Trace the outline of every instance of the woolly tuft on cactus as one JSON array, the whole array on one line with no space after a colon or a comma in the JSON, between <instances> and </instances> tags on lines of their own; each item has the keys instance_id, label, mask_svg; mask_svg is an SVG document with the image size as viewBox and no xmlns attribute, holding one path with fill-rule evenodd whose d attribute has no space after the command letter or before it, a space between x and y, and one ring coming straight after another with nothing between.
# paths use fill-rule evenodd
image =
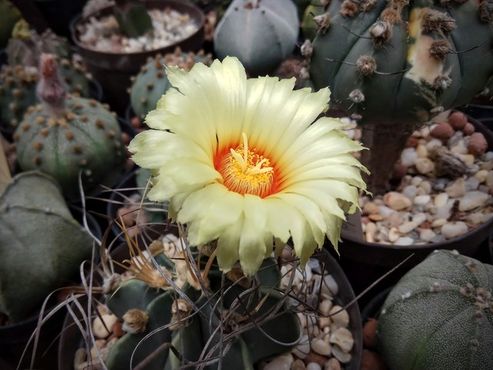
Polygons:
<instances>
[{"instance_id":1,"label":"woolly tuft on cactus","mask_svg":"<svg viewBox=\"0 0 493 370\"><path fill-rule=\"evenodd\" d=\"M24 319L40 306L43 300L51 291L72 278L76 274L80 263L91 254L92 241L90 237L71 216L58 186L53 179L46 175L36 172L26 172L15 177L0 197L0 312L6 314L12 322Z\"/></svg>"},{"instance_id":2,"label":"woolly tuft on cactus","mask_svg":"<svg viewBox=\"0 0 493 370\"><path fill-rule=\"evenodd\" d=\"M491 350L493 343L493 267L471 258L450 251L440 250L433 253L423 262L407 273L394 288L384 303L378 323L377 335L381 352L390 368L394 370L414 370L423 369L446 370L455 369L466 370L493 369L493 356Z\"/></svg>"},{"instance_id":3,"label":"woolly tuft on cactus","mask_svg":"<svg viewBox=\"0 0 493 370\"><path fill-rule=\"evenodd\" d=\"M164 57L160 55L150 59L141 69L138 75L134 76L130 92L131 104L133 110L136 115L142 118L151 110L155 109L158 100L171 86L164 70L165 66L177 66L188 71L192 68L195 63L200 62L209 65L213 62L210 54L205 54L202 50L196 54L192 52L182 52L178 47L174 53L166 54Z\"/></svg>"},{"instance_id":4,"label":"woolly tuft on cactus","mask_svg":"<svg viewBox=\"0 0 493 370\"><path fill-rule=\"evenodd\" d=\"M407 138L418 125L443 111L466 103L481 91L489 77L493 74L493 56L490 12L486 11L489 1L448 1L444 2L387 0L367 0L360 2L346 1L342 2L332 1L326 8L327 23L320 29L313 45L314 50L311 62L311 78L316 88L330 86L335 104L362 118L365 144L372 149L368 154L375 159L366 159L373 174L370 190L379 192L383 191L395 161Z\"/></svg>"},{"instance_id":5,"label":"woolly tuft on cactus","mask_svg":"<svg viewBox=\"0 0 493 370\"><path fill-rule=\"evenodd\" d=\"M273 70L288 56L292 53L297 40L299 28L299 21L296 6L291 1L279 0L235 0L229 7L216 29L214 37L214 46L216 54L221 59L229 55L238 57L249 73L253 75L266 74Z\"/></svg>"},{"instance_id":6,"label":"woolly tuft on cactus","mask_svg":"<svg viewBox=\"0 0 493 370\"><path fill-rule=\"evenodd\" d=\"M66 196L73 197L79 194L78 180L80 170L86 187L90 188L100 183L112 185L120 173L125 158L120 129L114 114L98 102L66 94L64 85L60 78L58 66L53 55L43 54L40 67L41 77L37 87L38 96L42 104L29 108L22 122L13 136L16 143L18 163L23 170L36 169L51 175L59 182Z\"/></svg>"}]
</instances>

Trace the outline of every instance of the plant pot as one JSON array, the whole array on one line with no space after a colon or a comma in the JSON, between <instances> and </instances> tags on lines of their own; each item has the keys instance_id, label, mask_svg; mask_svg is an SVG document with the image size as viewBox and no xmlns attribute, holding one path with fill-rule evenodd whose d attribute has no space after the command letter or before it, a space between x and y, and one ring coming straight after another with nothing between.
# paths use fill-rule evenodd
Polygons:
<instances>
[{"instance_id":1,"label":"plant pot","mask_svg":"<svg viewBox=\"0 0 493 370\"><path fill-rule=\"evenodd\" d=\"M481 122L485 127L491 131L493 131L493 105L469 104L461 109L463 112Z\"/></svg>"},{"instance_id":2,"label":"plant pot","mask_svg":"<svg viewBox=\"0 0 493 370\"><path fill-rule=\"evenodd\" d=\"M410 256L408 261L379 283L376 289L381 290L396 283L406 272L420 262L435 249L442 249L455 250L464 255L478 258L483 260L488 251L485 241L489 238L493 223L493 218L465 234L443 242L408 246L389 245L366 242L361 236L361 221L356 217L350 217L347 223L343 224L342 235L342 242L339 247L340 255L340 263L349 278L353 287L357 294L361 292L368 287L375 281ZM477 132L481 132L488 142L489 150L493 150L493 133L484 127L479 121L469 118L469 121L473 123ZM360 304L364 304L368 299L365 295L361 300Z\"/></svg>"},{"instance_id":3,"label":"plant pot","mask_svg":"<svg viewBox=\"0 0 493 370\"><path fill-rule=\"evenodd\" d=\"M29 339L36 328L38 323L39 313L18 323L2 326L0 326L0 339L1 357L13 367L17 367L19 361ZM35 364L35 368L41 370L53 370L53 366L56 362L56 347L54 344L61 330L65 314L64 310L59 310L43 325L40 334ZM87 214L87 220L89 228L95 237L101 240L101 230L97 222L91 214ZM32 342L27 351L20 368L28 368L31 356L32 347ZM76 220L82 223L82 214L79 209L71 207L71 212ZM55 306L50 304L46 308L45 315ZM74 278L78 277L78 271L74 273ZM54 298L50 299L53 303ZM1 370L4 367L0 366Z\"/></svg>"},{"instance_id":4,"label":"plant pot","mask_svg":"<svg viewBox=\"0 0 493 370\"><path fill-rule=\"evenodd\" d=\"M149 8L157 8L162 9L170 7L184 13L188 13L195 21L199 26L197 31L186 39L168 46L150 51L130 53L115 53L105 52L89 49L80 42L77 26L92 16L102 16L111 14L112 10L110 6L83 18L80 15L71 22L71 33L73 41L79 47L79 52L84 59L89 70L94 76L103 86L107 100L113 109L117 110L118 113L123 115L124 111L128 104L129 98L127 90L130 86L130 77L138 73L142 65L146 63L147 59L157 54L165 54L172 51L178 46L185 51L200 49L203 42L204 30L204 16L202 11L197 7L187 2L183 2L175 0L165 0L163 1L151 0L144 1Z\"/></svg>"},{"instance_id":5,"label":"plant pot","mask_svg":"<svg viewBox=\"0 0 493 370\"><path fill-rule=\"evenodd\" d=\"M338 284L339 291L336 297L334 297L334 303L343 307L353 302L355 302L346 308L350 319L350 324L349 329L353 335L354 341L354 345L351 353L352 357L351 361L343 367L347 370L359 370L362 351L362 331L360 311L356 303L354 293L348 280L343 271L334 258L324 250L316 253L313 257L319 260L323 269L329 272ZM67 315L61 335L59 345L58 370L72 370L74 357L77 349L83 347L84 342L79 330L74 324L72 317ZM128 258L128 250L123 243L111 253L114 259L121 260Z\"/></svg>"}]
</instances>

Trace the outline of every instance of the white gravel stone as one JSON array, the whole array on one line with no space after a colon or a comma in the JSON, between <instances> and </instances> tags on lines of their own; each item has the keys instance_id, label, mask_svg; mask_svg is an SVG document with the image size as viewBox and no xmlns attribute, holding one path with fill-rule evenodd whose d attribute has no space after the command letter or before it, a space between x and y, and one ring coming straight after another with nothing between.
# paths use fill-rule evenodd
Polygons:
<instances>
[{"instance_id":1,"label":"white gravel stone","mask_svg":"<svg viewBox=\"0 0 493 370\"><path fill-rule=\"evenodd\" d=\"M395 245L408 246L414 244L414 239L410 237L401 237L394 243Z\"/></svg>"},{"instance_id":2,"label":"white gravel stone","mask_svg":"<svg viewBox=\"0 0 493 370\"><path fill-rule=\"evenodd\" d=\"M487 194L479 191L472 191L467 193L466 193L462 199L460 201L459 206L459 210L462 211L469 211L481 206L486 202L487 202L490 197L491 196Z\"/></svg>"},{"instance_id":3,"label":"white gravel stone","mask_svg":"<svg viewBox=\"0 0 493 370\"><path fill-rule=\"evenodd\" d=\"M413 148L406 148L402 151L401 156L401 164L407 167L413 166L418 158L418 154L417 154L415 149Z\"/></svg>"},{"instance_id":4,"label":"white gravel stone","mask_svg":"<svg viewBox=\"0 0 493 370\"><path fill-rule=\"evenodd\" d=\"M331 347L330 343L327 342L322 339L318 338L314 338L311 343L311 347L313 351L321 355L328 356L331 354Z\"/></svg>"},{"instance_id":5,"label":"white gravel stone","mask_svg":"<svg viewBox=\"0 0 493 370\"><path fill-rule=\"evenodd\" d=\"M292 355L290 354L284 354L275 358L267 364L265 365L263 369L266 370L290 370L294 360Z\"/></svg>"},{"instance_id":6,"label":"white gravel stone","mask_svg":"<svg viewBox=\"0 0 493 370\"><path fill-rule=\"evenodd\" d=\"M428 242L432 240L436 235L436 234L433 230L429 229L421 229L420 232L419 236L421 240Z\"/></svg>"},{"instance_id":7,"label":"white gravel stone","mask_svg":"<svg viewBox=\"0 0 493 370\"><path fill-rule=\"evenodd\" d=\"M428 195L419 195L415 197L413 202L417 205L425 205L429 203L431 201L431 197Z\"/></svg>"},{"instance_id":8,"label":"white gravel stone","mask_svg":"<svg viewBox=\"0 0 493 370\"><path fill-rule=\"evenodd\" d=\"M459 178L447 187L445 190L448 195L453 198L462 197L466 192L465 182L463 178Z\"/></svg>"},{"instance_id":9,"label":"white gravel stone","mask_svg":"<svg viewBox=\"0 0 493 370\"><path fill-rule=\"evenodd\" d=\"M405 187L404 187L402 191L402 194L406 196L408 198L412 200L416 196L418 189L415 185L409 185Z\"/></svg>"},{"instance_id":10,"label":"white gravel stone","mask_svg":"<svg viewBox=\"0 0 493 370\"><path fill-rule=\"evenodd\" d=\"M435 164L430 159L426 158L418 158L416 161L415 165L418 172L422 174L429 174L434 171L435 167Z\"/></svg>"},{"instance_id":11,"label":"white gravel stone","mask_svg":"<svg viewBox=\"0 0 493 370\"><path fill-rule=\"evenodd\" d=\"M448 194L446 193L439 193L441 194L437 194L434 199L434 203L435 207L442 207L446 205L449 198Z\"/></svg>"},{"instance_id":12,"label":"white gravel stone","mask_svg":"<svg viewBox=\"0 0 493 370\"><path fill-rule=\"evenodd\" d=\"M422 145L418 145L416 149L417 156L421 158L425 158L428 157L428 148L427 150L426 146L421 144Z\"/></svg>"},{"instance_id":13,"label":"white gravel stone","mask_svg":"<svg viewBox=\"0 0 493 370\"><path fill-rule=\"evenodd\" d=\"M467 232L468 231L468 227L467 226L464 222L459 221L457 222L444 224L441 229L441 233L446 239L450 239L461 235Z\"/></svg>"},{"instance_id":14,"label":"white gravel stone","mask_svg":"<svg viewBox=\"0 0 493 370\"><path fill-rule=\"evenodd\" d=\"M320 366L319 364L314 362L310 362L308 365L307 363L306 370L322 370L321 364Z\"/></svg>"},{"instance_id":15,"label":"white gravel stone","mask_svg":"<svg viewBox=\"0 0 493 370\"><path fill-rule=\"evenodd\" d=\"M412 203L411 200L404 195L400 193L396 192L390 192L386 194L385 193L384 200L385 204L391 208L395 210L402 210L411 207Z\"/></svg>"}]
</instances>

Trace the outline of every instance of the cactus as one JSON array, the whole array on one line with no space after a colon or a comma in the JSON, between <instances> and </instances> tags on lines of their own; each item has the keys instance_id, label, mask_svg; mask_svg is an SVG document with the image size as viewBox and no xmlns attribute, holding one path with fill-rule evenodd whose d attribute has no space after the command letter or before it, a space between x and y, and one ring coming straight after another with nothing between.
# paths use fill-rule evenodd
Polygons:
<instances>
[{"instance_id":1,"label":"cactus","mask_svg":"<svg viewBox=\"0 0 493 370\"><path fill-rule=\"evenodd\" d=\"M384 303L378 323L377 335L381 352L391 369L407 370L420 369L448 370L453 369L469 370L493 369L493 356L491 350L493 343L493 266L482 263L472 258L460 255L456 252L441 250L433 253L424 261L406 274L393 289Z\"/></svg>"},{"instance_id":2,"label":"cactus","mask_svg":"<svg viewBox=\"0 0 493 370\"><path fill-rule=\"evenodd\" d=\"M145 369L176 369L185 363L198 361L203 352L212 356L209 361L220 355L222 359L222 369L234 368L251 369L261 360L289 350L291 345L282 345L271 340L268 336L285 343L295 342L299 337L300 329L296 314L283 308L282 296L277 291L281 277L275 260L271 258L266 259L255 278L249 280L244 277L241 285L238 279L243 277L240 269L222 276L213 256L201 255L207 263L200 263L200 252L195 248L190 249L197 265L203 268L202 273L208 286L204 290L193 276L183 249L183 241L166 236L161 240L155 241L148 247L157 265L130 243L132 259L126 263L134 278L121 281L110 288L106 300L108 308L123 321L123 327L128 332L111 345L105 362L109 370L123 369L130 366L132 354L135 350L132 366L136 366L151 353L159 353ZM261 322L277 305L281 308L277 317ZM180 295L162 276L168 276L182 290ZM237 334L232 331L256 320L259 326L252 325ZM222 325L227 325L223 333L216 329L220 324L218 317L223 318ZM173 352L167 348L159 352L155 351L167 343L172 344ZM225 341L222 355L218 344L222 334ZM141 340L156 329L156 333L136 347ZM216 369L218 365L217 361L205 368ZM221 288L221 280L224 280L223 293L217 294Z\"/></svg>"},{"instance_id":3,"label":"cactus","mask_svg":"<svg viewBox=\"0 0 493 370\"><path fill-rule=\"evenodd\" d=\"M214 36L214 47L217 57L223 58L229 55L238 57L249 73L253 75L265 74L271 72L288 56L292 53L298 37L299 25L299 20L296 6L291 1L279 0L234 0L217 26Z\"/></svg>"},{"instance_id":4,"label":"cactus","mask_svg":"<svg viewBox=\"0 0 493 370\"><path fill-rule=\"evenodd\" d=\"M318 17L319 31L314 41L310 72L316 89L329 85L332 92L332 102L361 118L364 144L372 149L366 154L372 157L366 161L373 175L371 179L370 190L382 193L395 162L407 139L417 126L443 111L466 103L484 87L485 83L493 73L493 57L491 24L493 15L490 1L440 1L368 0L360 1L346 0L342 2L332 1L326 8L326 13Z\"/></svg>"},{"instance_id":5,"label":"cactus","mask_svg":"<svg viewBox=\"0 0 493 370\"><path fill-rule=\"evenodd\" d=\"M4 48L7 42L10 37L15 24L20 18L21 16L18 10L13 6L9 0L0 0L0 48Z\"/></svg>"},{"instance_id":6,"label":"cactus","mask_svg":"<svg viewBox=\"0 0 493 370\"><path fill-rule=\"evenodd\" d=\"M14 322L24 319L39 308L44 298L54 289L77 275L79 265L85 258L90 257L92 244L90 237L71 216L58 186L53 179L46 175L36 172L26 172L16 176L8 186L0 198L0 311L8 316L10 321Z\"/></svg>"},{"instance_id":7,"label":"cactus","mask_svg":"<svg viewBox=\"0 0 493 370\"><path fill-rule=\"evenodd\" d=\"M42 54L40 67L41 77L37 87L38 96L42 103L29 108L22 123L17 127L14 137L16 144L18 162L22 170L36 169L49 174L58 181L67 197L79 195L78 179L80 170L85 184L89 189L99 183L112 185L122 168L125 157L119 126L114 114L98 102L66 94L63 83L60 79L54 55Z\"/></svg>"},{"instance_id":8,"label":"cactus","mask_svg":"<svg viewBox=\"0 0 493 370\"><path fill-rule=\"evenodd\" d=\"M316 36L318 31L318 26L317 22L321 15L325 13L325 7L322 5L320 0L315 0L308 5L305 9L303 15L301 26L302 34L305 39L313 40Z\"/></svg>"},{"instance_id":9,"label":"cactus","mask_svg":"<svg viewBox=\"0 0 493 370\"><path fill-rule=\"evenodd\" d=\"M134 113L142 119L150 110L155 109L157 101L171 86L166 76L164 69L165 66L176 66L189 71L196 62L201 62L209 66L212 62L212 58L210 54L205 54L202 50L196 54L192 52L182 52L178 47L174 52L164 56L158 55L154 58L150 58L137 75L133 77L133 81L130 92L131 104Z\"/></svg>"},{"instance_id":10,"label":"cactus","mask_svg":"<svg viewBox=\"0 0 493 370\"><path fill-rule=\"evenodd\" d=\"M141 36L148 32L152 31L153 27L152 21L147 11L145 4L137 0L115 0L116 5L114 6L113 11L115 17L118 23L121 32L128 37L136 38Z\"/></svg>"},{"instance_id":11,"label":"cactus","mask_svg":"<svg viewBox=\"0 0 493 370\"><path fill-rule=\"evenodd\" d=\"M64 39L57 36L48 30L41 35L30 29L23 20L16 25L16 29L7 47L9 65L3 67L0 73L0 85L5 87L0 89L0 121L6 129L11 129L17 127L27 108L36 103L36 83L39 78L37 68L39 64L40 56L43 52L56 54L60 62L60 72L71 93L86 97L90 95L89 84L90 78L82 64L74 58L70 59L68 42Z\"/></svg>"}]
</instances>

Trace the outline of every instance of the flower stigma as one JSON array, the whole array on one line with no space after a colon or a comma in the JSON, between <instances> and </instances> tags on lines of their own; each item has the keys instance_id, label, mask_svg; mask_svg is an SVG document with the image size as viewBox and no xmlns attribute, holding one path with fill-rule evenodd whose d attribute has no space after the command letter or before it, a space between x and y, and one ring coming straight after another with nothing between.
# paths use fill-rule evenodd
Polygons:
<instances>
[{"instance_id":1,"label":"flower stigma","mask_svg":"<svg viewBox=\"0 0 493 370\"><path fill-rule=\"evenodd\" d=\"M270 164L269 159L265 157L254 148L249 147L247 135L242 132L242 144L235 148L231 148L225 154L220 162L218 170L221 174L223 178L223 183L229 190L242 194L247 194L256 195L263 198L273 193L274 168Z\"/></svg>"}]
</instances>

